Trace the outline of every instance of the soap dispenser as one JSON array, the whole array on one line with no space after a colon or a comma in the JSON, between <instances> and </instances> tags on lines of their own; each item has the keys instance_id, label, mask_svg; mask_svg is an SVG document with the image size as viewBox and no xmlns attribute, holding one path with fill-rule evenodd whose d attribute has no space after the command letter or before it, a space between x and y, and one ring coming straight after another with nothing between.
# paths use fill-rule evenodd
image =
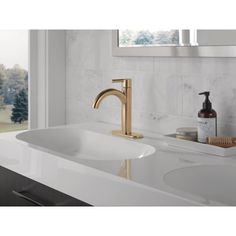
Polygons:
<instances>
[{"instance_id":1,"label":"soap dispenser","mask_svg":"<svg viewBox=\"0 0 236 236\"><path fill-rule=\"evenodd\" d=\"M217 136L217 115L216 111L212 109L212 105L209 99L210 92L208 91L204 92L198 94L200 95L205 95L205 101L203 102L203 106L201 110L198 113L197 123L198 129L198 142L205 143L206 143L207 139L207 137Z\"/></svg>"}]
</instances>

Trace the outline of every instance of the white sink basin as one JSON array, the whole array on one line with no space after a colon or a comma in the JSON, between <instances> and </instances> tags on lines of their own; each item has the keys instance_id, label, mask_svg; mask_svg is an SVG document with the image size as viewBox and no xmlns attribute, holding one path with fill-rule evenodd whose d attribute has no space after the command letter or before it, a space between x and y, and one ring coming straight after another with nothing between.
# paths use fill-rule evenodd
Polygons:
<instances>
[{"instance_id":1,"label":"white sink basin","mask_svg":"<svg viewBox=\"0 0 236 236\"><path fill-rule=\"evenodd\" d=\"M174 188L185 192L203 197L207 201L215 201L227 205L236 205L236 167L228 165L201 165L203 166L187 167L183 168L174 170L168 173L164 177L164 181L169 185Z\"/></svg>"},{"instance_id":2,"label":"white sink basin","mask_svg":"<svg viewBox=\"0 0 236 236\"><path fill-rule=\"evenodd\" d=\"M59 128L53 128L38 130L27 131L23 133L18 134L16 138L39 148L50 151L70 157L75 158L91 160L120 160L133 159L145 157L150 155L155 152L155 148L149 145L144 144L134 141L126 140L126 139L87 130L76 127L61 127Z\"/></svg>"}]
</instances>

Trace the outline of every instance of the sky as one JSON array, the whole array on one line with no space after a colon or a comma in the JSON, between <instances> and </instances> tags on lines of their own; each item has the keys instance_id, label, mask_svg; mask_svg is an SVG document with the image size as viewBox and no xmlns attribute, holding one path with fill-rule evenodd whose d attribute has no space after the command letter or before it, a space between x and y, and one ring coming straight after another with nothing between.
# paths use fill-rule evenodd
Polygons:
<instances>
[{"instance_id":1,"label":"sky","mask_svg":"<svg viewBox=\"0 0 236 236\"><path fill-rule=\"evenodd\" d=\"M28 70L28 31L26 30L0 30L0 64L4 64L6 68L12 68L15 64L19 64L22 68Z\"/></svg>"}]
</instances>

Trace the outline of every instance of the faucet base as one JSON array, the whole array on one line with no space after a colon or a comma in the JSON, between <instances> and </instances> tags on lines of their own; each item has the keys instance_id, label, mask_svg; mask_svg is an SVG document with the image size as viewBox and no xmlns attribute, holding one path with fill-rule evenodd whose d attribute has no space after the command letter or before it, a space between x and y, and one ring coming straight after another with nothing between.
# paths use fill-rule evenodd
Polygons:
<instances>
[{"instance_id":1,"label":"faucet base","mask_svg":"<svg viewBox=\"0 0 236 236\"><path fill-rule=\"evenodd\" d=\"M112 133L112 135L117 136L119 136L131 139L138 139L143 138L143 135L141 133L137 133L133 132L130 134L125 134L120 130L113 130Z\"/></svg>"}]
</instances>

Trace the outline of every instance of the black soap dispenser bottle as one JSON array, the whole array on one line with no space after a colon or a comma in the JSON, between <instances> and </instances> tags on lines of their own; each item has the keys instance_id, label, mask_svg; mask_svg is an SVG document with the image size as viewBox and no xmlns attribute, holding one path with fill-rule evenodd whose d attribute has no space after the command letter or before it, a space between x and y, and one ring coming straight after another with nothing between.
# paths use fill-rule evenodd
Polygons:
<instances>
[{"instance_id":1,"label":"black soap dispenser bottle","mask_svg":"<svg viewBox=\"0 0 236 236\"><path fill-rule=\"evenodd\" d=\"M198 117L197 121L198 125L198 142L205 143L206 143L207 137L213 136L217 136L217 115L216 111L212 109L212 105L209 99L210 92L208 91L204 92L198 94L200 95L205 95L205 101L203 102L203 106L201 110L198 113Z\"/></svg>"}]
</instances>

